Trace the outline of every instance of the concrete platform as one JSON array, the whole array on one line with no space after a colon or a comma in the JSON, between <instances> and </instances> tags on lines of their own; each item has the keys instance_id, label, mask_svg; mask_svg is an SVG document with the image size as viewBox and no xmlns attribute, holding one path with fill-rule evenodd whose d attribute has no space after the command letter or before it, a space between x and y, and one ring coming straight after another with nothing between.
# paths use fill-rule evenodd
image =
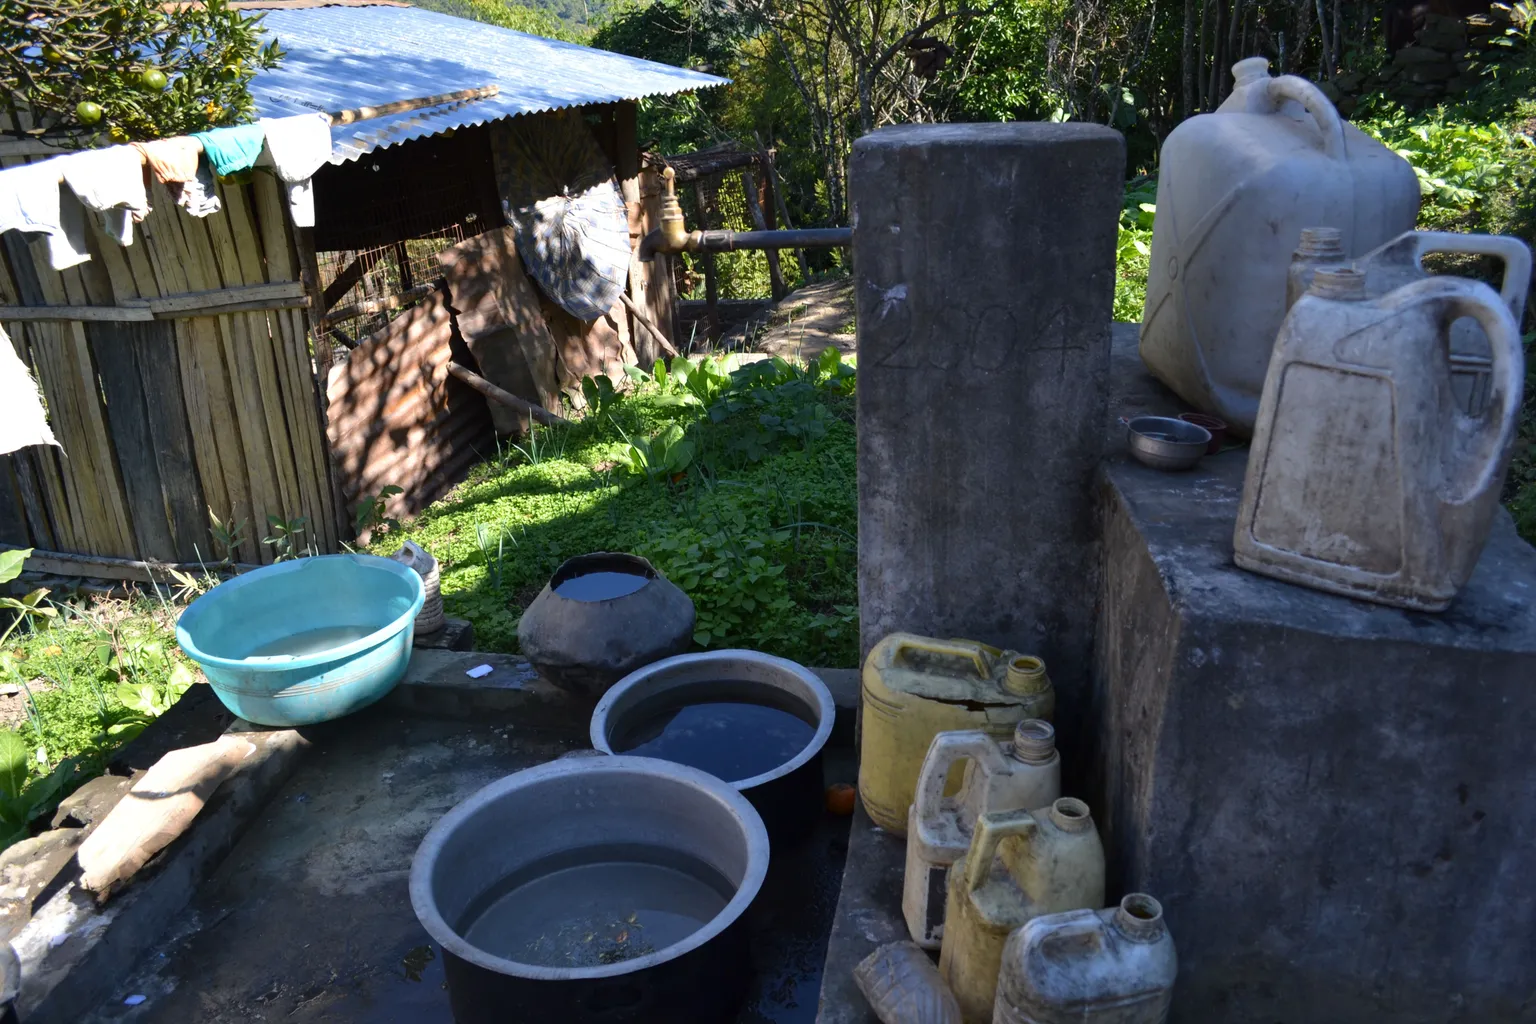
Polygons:
<instances>
[{"instance_id":1,"label":"concrete platform","mask_svg":"<svg viewBox=\"0 0 1536 1024\"><path fill-rule=\"evenodd\" d=\"M451 1024L438 953L410 909L406 885L411 858L423 835L441 815L477 788L503 775L587 746L589 706L542 682L520 658L474 652L416 651L409 675L385 703L342 721L302 730L310 750L286 783L250 823L242 839L158 938L140 937L137 965L82 1022L207 1023L285 1020L297 1024ZM846 852L849 819L826 816L811 840L773 860L765 887L750 915L756 976L739 1024L811 1024ZM828 781L854 781L852 747L833 746L824 757ZM492 673L471 681L463 672L480 663L492 665Z\"/></svg>"},{"instance_id":2,"label":"concrete platform","mask_svg":"<svg viewBox=\"0 0 1536 1024\"><path fill-rule=\"evenodd\" d=\"M1301 1021L1486 1022L1536 1020L1536 802L1536 758L1536 551L1519 539L1502 511L1473 579L1444 615L1413 613L1334 596L1245 572L1232 561L1232 539L1246 453L1231 450L1184 474L1164 474L1118 459L1101 476L1104 564L1092 700L1094 778L1084 787L1110 856L1110 897L1138 889L1162 899L1181 959L1172 1020L1237 1024Z\"/></svg>"},{"instance_id":3,"label":"concrete platform","mask_svg":"<svg viewBox=\"0 0 1536 1024\"><path fill-rule=\"evenodd\" d=\"M828 944L816 1024L880 1024L852 979L852 969L879 946L909 938L901 909L901 902L906 842L874 824L860 805L855 811L848 838L848 854L836 914Z\"/></svg>"}]
</instances>

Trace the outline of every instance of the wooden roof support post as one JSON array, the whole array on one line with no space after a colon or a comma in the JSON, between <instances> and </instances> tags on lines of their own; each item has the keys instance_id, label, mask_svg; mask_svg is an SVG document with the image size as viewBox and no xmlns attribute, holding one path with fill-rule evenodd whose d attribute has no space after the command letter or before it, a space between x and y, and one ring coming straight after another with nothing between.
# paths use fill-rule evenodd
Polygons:
<instances>
[{"instance_id":1,"label":"wooden roof support post","mask_svg":"<svg viewBox=\"0 0 1536 1024\"><path fill-rule=\"evenodd\" d=\"M625 306L630 310L632 322L630 333L641 366L650 367L661 354L655 347L644 342L647 333L660 342L663 351L677 352L670 340L656 326L654 322L644 318L639 311L649 308L644 268L639 264L636 252L640 238L644 235L646 227L640 184L641 163L637 137L637 102L621 101L614 106L614 141L616 168L630 233L631 257ZM635 328L645 326L647 332Z\"/></svg>"},{"instance_id":2,"label":"wooden roof support post","mask_svg":"<svg viewBox=\"0 0 1536 1024\"><path fill-rule=\"evenodd\" d=\"M742 169L741 176L747 209L756 230L761 231L770 230L760 202L757 183L750 167ZM787 293L778 250L769 248L765 253L770 279L771 293L775 302L780 301Z\"/></svg>"},{"instance_id":3,"label":"wooden roof support post","mask_svg":"<svg viewBox=\"0 0 1536 1024\"><path fill-rule=\"evenodd\" d=\"M715 252L705 252L697 255L703 263L706 287L707 337L710 342L718 339L723 332L719 312L719 287ZM709 230L715 227L715 182L706 178L700 178L693 183L699 211L699 229Z\"/></svg>"},{"instance_id":4,"label":"wooden roof support post","mask_svg":"<svg viewBox=\"0 0 1536 1024\"><path fill-rule=\"evenodd\" d=\"M310 327L316 371L321 383L320 391L323 407L327 381L332 362L332 349L327 336L323 329L322 319L328 310L325 293L321 287L313 228L294 227L294 241L299 259L300 275L310 299L307 319Z\"/></svg>"},{"instance_id":5,"label":"wooden roof support post","mask_svg":"<svg viewBox=\"0 0 1536 1024\"><path fill-rule=\"evenodd\" d=\"M774 164L773 153L764 146L761 136L754 132L754 137L759 149L759 160L766 177L766 186L770 194L769 205L771 210L776 208L786 230L790 230L794 228L784 200ZM809 280L809 269L804 249L796 249L795 253L800 270L802 284Z\"/></svg>"}]
</instances>

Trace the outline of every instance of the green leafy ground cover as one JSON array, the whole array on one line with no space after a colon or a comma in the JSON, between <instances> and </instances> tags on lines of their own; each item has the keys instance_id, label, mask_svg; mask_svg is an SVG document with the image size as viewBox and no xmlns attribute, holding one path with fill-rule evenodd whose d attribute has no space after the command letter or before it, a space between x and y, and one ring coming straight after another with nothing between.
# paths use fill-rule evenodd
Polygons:
<instances>
[{"instance_id":1,"label":"green leafy ground cover","mask_svg":"<svg viewBox=\"0 0 1536 1024\"><path fill-rule=\"evenodd\" d=\"M48 590L38 589L23 598L0 597L0 605L7 617L0 631L0 686L8 702L8 725L0 728L0 849L26 837L46 819L61 798L87 780L101 774L112 754L168 709L196 681L194 672L176 647L172 627L175 611L167 604L103 602L90 609L75 603L50 603ZM16 579L28 550L0 552L0 584Z\"/></svg>"},{"instance_id":2,"label":"green leafy ground cover","mask_svg":"<svg viewBox=\"0 0 1536 1024\"><path fill-rule=\"evenodd\" d=\"M563 559L593 551L630 551L644 556L694 600L698 615L695 640L700 648L751 647L814 665L853 666L857 661L854 369L833 350L808 370L778 359L748 364L728 374L713 358L697 362L678 359L648 375L632 368L627 387L616 390L606 381L586 382L587 415L570 428L540 428L523 444L508 447L400 531L391 530L371 547L381 554L412 538L439 559L446 611L473 621L479 649L515 652L518 617Z\"/></svg>"}]
</instances>

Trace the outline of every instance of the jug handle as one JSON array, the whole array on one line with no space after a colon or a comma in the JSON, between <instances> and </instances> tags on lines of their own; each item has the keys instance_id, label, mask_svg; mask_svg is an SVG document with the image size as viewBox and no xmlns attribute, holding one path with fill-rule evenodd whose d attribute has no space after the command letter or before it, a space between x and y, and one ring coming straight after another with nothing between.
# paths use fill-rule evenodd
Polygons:
<instances>
[{"instance_id":1,"label":"jug handle","mask_svg":"<svg viewBox=\"0 0 1536 1024\"><path fill-rule=\"evenodd\" d=\"M1523 315L1531 275L1532 259L1529 247L1520 239L1507 235L1463 234L1448 232L1411 232L1415 263L1421 263L1425 255L1438 252L1486 255L1499 259L1503 264L1503 275L1500 286L1500 294L1517 323Z\"/></svg>"},{"instance_id":2,"label":"jug handle","mask_svg":"<svg viewBox=\"0 0 1536 1024\"><path fill-rule=\"evenodd\" d=\"M996 761L999 757L996 744L983 730L957 730L936 733L923 763L918 781L916 805L919 820L931 821L941 801L950 769L957 761L967 758L979 763L985 760Z\"/></svg>"},{"instance_id":3,"label":"jug handle","mask_svg":"<svg viewBox=\"0 0 1536 1024\"><path fill-rule=\"evenodd\" d=\"M1009 837L1026 835L1038 828L1038 821L1027 811L1013 811L1000 813L984 813L978 817L977 826L967 855L964 880L967 891L974 891L985 885L990 875L993 859L1002 840Z\"/></svg>"},{"instance_id":4,"label":"jug handle","mask_svg":"<svg viewBox=\"0 0 1536 1024\"><path fill-rule=\"evenodd\" d=\"M1312 117L1322 137L1323 151L1330 159L1341 160L1345 159L1345 146L1342 122L1335 107L1313 83L1294 75L1283 75L1264 81L1265 92L1277 110L1282 100L1294 100L1303 106Z\"/></svg>"},{"instance_id":5,"label":"jug handle","mask_svg":"<svg viewBox=\"0 0 1536 1024\"><path fill-rule=\"evenodd\" d=\"M892 653L892 661L899 659L903 652L913 651L970 661L974 667L979 679L988 679L991 674L991 668L980 650L965 644L919 638L903 638L897 642Z\"/></svg>"},{"instance_id":6,"label":"jug handle","mask_svg":"<svg viewBox=\"0 0 1536 1024\"><path fill-rule=\"evenodd\" d=\"M1449 504L1462 504L1472 496L1483 493L1493 485L1495 476L1502 468L1498 453L1508 447L1518 430L1524 379L1524 354L1518 327L1503 300L1484 283L1453 277L1434 277L1403 286L1379 301L1383 309L1402 308L1422 303L1439 303L1447 313L1446 323L1461 317L1469 317L1477 321L1488 337L1492 354L1492 386L1503 396L1500 406L1486 429L1479 432L1484 442L1471 460L1478 466L1475 477L1456 493L1441 496Z\"/></svg>"}]
</instances>

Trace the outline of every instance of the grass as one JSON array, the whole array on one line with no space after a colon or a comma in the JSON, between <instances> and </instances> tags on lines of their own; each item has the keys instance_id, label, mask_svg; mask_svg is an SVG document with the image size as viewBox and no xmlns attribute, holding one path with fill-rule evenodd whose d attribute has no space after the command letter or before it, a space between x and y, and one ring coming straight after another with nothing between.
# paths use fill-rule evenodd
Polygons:
<instances>
[{"instance_id":1,"label":"grass","mask_svg":"<svg viewBox=\"0 0 1536 1024\"><path fill-rule=\"evenodd\" d=\"M816 368L799 368L780 360L748 365L728 375L719 363L676 360L653 375L631 369L627 391L587 389L587 415L571 427L540 428L517 447L509 447L403 529L390 532L371 549L382 554L411 538L439 559L445 609L474 623L478 649L516 652L517 619L564 559L596 550L627 551L643 555L693 599L698 613L695 640L699 648L752 647L812 665L853 666L857 661L856 564L856 482L852 368L831 352Z\"/></svg>"},{"instance_id":2,"label":"grass","mask_svg":"<svg viewBox=\"0 0 1536 1024\"><path fill-rule=\"evenodd\" d=\"M9 727L0 729L0 848L36 831L66 794L104 771L112 755L167 709L194 683L194 672L175 644L173 625L175 609L166 604L149 602L103 601L88 607L74 603L54 603L49 616L34 615L11 634L0 653L0 680L22 700L23 715Z\"/></svg>"}]
</instances>

